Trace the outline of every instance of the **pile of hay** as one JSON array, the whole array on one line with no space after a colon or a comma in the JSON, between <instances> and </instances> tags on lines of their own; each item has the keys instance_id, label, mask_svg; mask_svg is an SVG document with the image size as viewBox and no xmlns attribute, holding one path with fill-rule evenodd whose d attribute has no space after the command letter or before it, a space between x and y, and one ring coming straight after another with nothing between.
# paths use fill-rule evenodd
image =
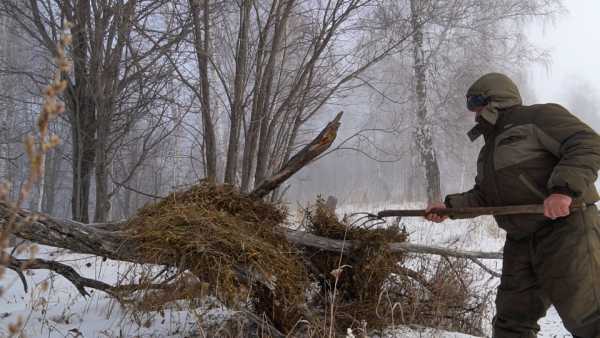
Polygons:
<instances>
[{"instance_id":1,"label":"pile of hay","mask_svg":"<svg viewBox=\"0 0 600 338\"><path fill-rule=\"evenodd\" d=\"M306 217L304 225L307 231L320 236L341 240L357 241L361 245L343 254L323 252L308 247L305 255L309 257L314 270L320 273L311 273L310 278L318 281L319 291L311 301L315 305L324 309L334 316L326 315L326 326L332 325L339 331L351 328L361 330L366 326L371 330L381 330L396 324L415 324L480 335L487 299L478 299L475 290L468 287L473 284L475 277L466 260L437 259L427 256L412 260L410 264L418 269L413 270L406 267L407 258L404 254L392 253L387 249L387 243L404 242L409 238L407 232L398 225L369 229L354 224L347 219L339 220L322 199L318 199L315 205L305 212Z\"/></svg>"},{"instance_id":2,"label":"pile of hay","mask_svg":"<svg viewBox=\"0 0 600 338\"><path fill-rule=\"evenodd\" d=\"M387 243L407 241L407 233L397 225L371 229L355 226L344 220L340 221L321 199L305 212L304 229L313 234L334 239L361 242L342 254L322 251L311 247L299 248L289 244L281 230L288 216L286 210L278 206L248 197L230 186L204 182L187 191L174 193L158 203L144 207L126 225L136 243L141 243L141 249L149 261L170 262L179 269L180 280L161 290L149 290L146 295L153 303L151 307L182 299L193 301L204 298L208 294L215 296L232 308L241 306L251 310L257 318L265 318L281 332L304 334L298 330L322 331L332 327L337 331L367 326L371 329L383 329L394 323L429 323L463 328L479 316L450 309L465 309L470 295L456 289L462 275L455 270L440 269L433 274L409 271L401 265L406 258L401 254L388 252ZM410 315L397 313L398 309L409 310ZM451 318L440 322L434 318L448 318L449 313ZM452 273L458 278L447 278Z\"/></svg>"},{"instance_id":3,"label":"pile of hay","mask_svg":"<svg viewBox=\"0 0 600 338\"><path fill-rule=\"evenodd\" d=\"M296 249L287 242L281 232L274 231L286 218L285 210L260 200L251 199L230 186L203 182L187 191L173 193L158 203L144 207L128 222L127 227L148 257L157 261L171 261L182 270L189 270L201 280L210 284L210 292L229 305L234 306L251 299L258 313L266 313L275 323L279 329L290 329L302 316L296 308L296 304L303 304L308 281L304 267ZM180 290L180 294L190 298L205 296L206 291L191 283L188 290ZM256 277L257 282L248 285L247 276ZM273 289L265 287L265 283L272 285Z\"/></svg>"},{"instance_id":4,"label":"pile of hay","mask_svg":"<svg viewBox=\"0 0 600 338\"><path fill-rule=\"evenodd\" d=\"M321 273L311 275L312 279L316 277L321 292L311 301L324 308L334 307L334 315L333 322L327 325L334 325L340 329L361 327L365 321L370 328L384 328L390 324L390 307L381 302L382 296L390 286L390 278L397 274L404 259L403 254L391 253L387 248L387 243L407 241L408 234L398 226L392 226L370 229L363 228L358 225L353 225L346 219L340 221L332 210L327 207L323 199L318 198L316 204L306 212L306 219L303 225L309 233L338 240L359 241L362 245L342 254L336 253L322 252L308 248L311 263ZM332 299L335 290L336 299Z\"/></svg>"}]
</instances>

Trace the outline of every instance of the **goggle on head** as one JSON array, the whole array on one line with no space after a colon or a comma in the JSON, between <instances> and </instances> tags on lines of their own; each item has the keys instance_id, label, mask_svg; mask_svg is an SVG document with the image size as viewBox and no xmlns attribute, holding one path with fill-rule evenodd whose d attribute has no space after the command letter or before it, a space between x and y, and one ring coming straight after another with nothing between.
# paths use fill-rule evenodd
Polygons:
<instances>
[{"instance_id":1,"label":"goggle on head","mask_svg":"<svg viewBox=\"0 0 600 338\"><path fill-rule=\"evenodd\" d=\"M482 95L475 95L471 96L466 96L466 101L467 109L473 112L476 108L485 106L490 102L490 98Z\"/></svg>"}]
</instances>

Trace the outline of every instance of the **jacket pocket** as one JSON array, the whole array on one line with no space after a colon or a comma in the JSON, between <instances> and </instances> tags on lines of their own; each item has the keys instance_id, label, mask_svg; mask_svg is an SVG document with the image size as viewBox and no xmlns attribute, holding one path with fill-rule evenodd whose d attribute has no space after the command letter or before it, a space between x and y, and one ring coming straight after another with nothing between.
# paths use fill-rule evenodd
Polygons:
<instances>
[{"instance_id":1,"label":"jacket pocket","mask_svg":"<svg viewBox=\"0 0 600 338\"><path fill-rule=\"evenodd\" d=\"M525 139L528 137L525 135L511 135L513 136L509 136L500 140L497 145L498 147L520 141Z\"/></svg>"},{"instance_id":2,"label":"jacket pocket","mask_svg":"<svg viewBox=\"0 0 600 338\"><path fill-rule=\"evenodd\" d=\"M493 155L494 167L496 171L513 166L518 165L522 163L539 157L544 155L544 151L532 131L533 125L529 124L525 124L510 128L504 131L497 136L495 140L494 157Z\"/></svg>"}]
</instances>

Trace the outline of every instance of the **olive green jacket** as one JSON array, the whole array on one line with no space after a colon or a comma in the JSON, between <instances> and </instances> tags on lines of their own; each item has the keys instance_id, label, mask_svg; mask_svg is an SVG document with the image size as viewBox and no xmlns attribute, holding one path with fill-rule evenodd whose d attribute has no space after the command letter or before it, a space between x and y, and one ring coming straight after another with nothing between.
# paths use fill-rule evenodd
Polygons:
<instances>
[{"instance_id":1,"label":"olive green jacket","mask_svg":"<svg viewBox=\"0 0 600 338\"><path fill-rule=\"evenodd\" d=\"M494 83L513 88L516 92L512 106L499 108L487 113L496 114L493 120L480 115L479 126L485 139L485 144L481 150L477 162L477 174L474 188L464 193L448 195L445 202L448 207L504 206L508 205L539 204L551 193L560 193L572 196L575 203L592 204L600 199L594 184L600 165L600 137L588 126L562 107L556 104L522 105L515 84L496 79ZM518 215L514 216L497 216L496 220L499 226L516 235L532 233L551 221L542 215ZM489 90L489 80L483 92L477 94L491 96L494 103L493 91ZM470 91L478 85L477 81Z\"/></svg>"}]
</instances>

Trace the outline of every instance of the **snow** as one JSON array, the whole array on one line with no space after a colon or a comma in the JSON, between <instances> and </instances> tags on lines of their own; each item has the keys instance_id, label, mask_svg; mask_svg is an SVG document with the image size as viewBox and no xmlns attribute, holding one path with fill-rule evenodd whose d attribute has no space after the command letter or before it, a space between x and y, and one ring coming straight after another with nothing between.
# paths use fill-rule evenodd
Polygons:
<instances>
[{"instance_id":1,"label":"snow","mask_svg":"<svg viewBox=\"0 0 600 338\"><path fill-rule=\"evenodd\" d=\"M100 291L90 291L91 297L83 298L65 278L43 270L26 272L26 276L29 286L29 293L25 293L16 274L9 270L0 281L0 287L3 292L0 298L0 337L8 336L8 325L16 322L19 317L24 321L24 336L31 337L182 337L187 335L206 336L203 332L205 328L217 325L234 314L230 311L211 300L195 311L184 311L174 308L161 314L156 312L136 316ZM412 242L424 244L433 244L462 249L486 251L500 251L505 236L495 225L491 218L449 221L439 224L428 222L418 218L405 218L399 223L407 228ZM126 271L132 268L132 264L76 254L40 245L37 257L57 260L71 265L82 275L112 283L122 279ZM387 331L380 338L402 337L411 338L467 338L473 336L424 328L397 327ZM540 321L541 329L539 337L572 337L565 329L555 310L551 307L547 316ZM352 205L339 208L340 214L352 211L376 211L393 208L417 208L421 205ZM484 263L495 271L501 271L501 261L489 260ZM497 283L497 279L488 279L484 283Z\"/></svg>"},{"instance_id":2,"label":"snow","mask_svg":"<svg viewBox=\"0 0 600 338\"><path fill-rule=\"evenodd\" d=\"M201 308L197 312L172 310L165 312L163 317L158 311L142 316L135 316L101 291L88 290L92 296L84 299L66 279L43 270L26 273L30 291L26 295L17 276L10 270L0 283L4 293L0 299L0 337L8 336L8 325L17 322L19 317L23 320L24 334L28 337L154 337L182 337L188 334L199 333L200 328L196 325L199 317L204 327L219 323L231 315L230 311L214 303ZM94 278L113 283L122 277L125 271L132 268L132 264L69 253L48 247L40 246L39 258L49 258L69 264L85 277Z\"/></svg>"},{"instance_id":3,"label":"snow","mask_svg":"<svg viewBox=\"0 0 600 338\"><path fill-rule=\"evenodd\" d=\"M407 327L402 327L388 333L383 337L388 338L399 338L403 337L410 338L472 338L473 336L468 335L460 333L443 331L429 328L425 328L415 329Z\"/></svg>"}]
</instances>

